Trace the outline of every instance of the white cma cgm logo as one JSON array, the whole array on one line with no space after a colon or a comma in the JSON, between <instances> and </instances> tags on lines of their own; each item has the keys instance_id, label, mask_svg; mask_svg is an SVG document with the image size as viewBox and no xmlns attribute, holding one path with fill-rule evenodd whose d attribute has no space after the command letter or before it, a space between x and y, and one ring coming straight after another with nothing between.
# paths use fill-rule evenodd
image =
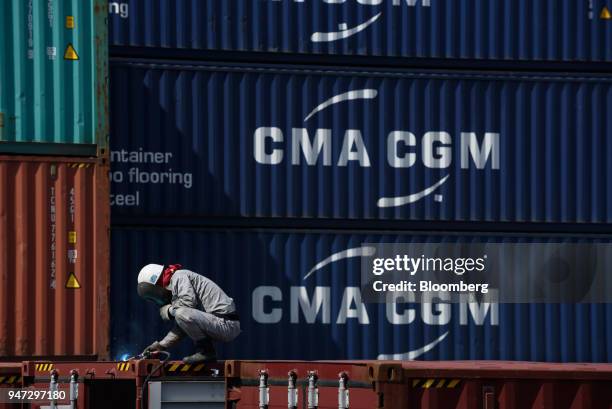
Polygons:
<instances>
[{"instance_id":1,"label":"white cma cgm logo","mask_svg":"<svg viewBox=\"0 0 612 409\"><path fill-rule=\"evenodd\" d=\"M348 129L344 131L342 146L339 156L332 158L332 138L336 137L329 128L317 128L313 138L306 127L295 127L290 130L290 159L292 166L315 166L319 165L345 167L352 163L364 168L368 168L373 165L360 129ZM420 152L416 151L418 136L409 130L393 130L386 137L386 161L388 166L395 169L407 169L415 165L419 159L427 169L450 169L453 157L453 135L444 131L429 131L420 136ZM489 162L492 169L496 170L500 169L500 133L487 132L480 138L476 131L464 131L459 133L460 169L466 170L473 166L477 169L484 169ZM285 159L286 146L285 134L281 128L267 126L257 128L254 133L254 158L257 163L265 165L281 165ZM396 207L414 203L432 194L448 181L451 174L447 174L424 189L401 196L381 197L377 200L377 206L381 208ZM377 89L358 89L336 95L319 104L303 119L304 124L327 108L337 104L360 100L375 100L378 95ZM442 202L442 195L435 195L434 200Z\"/></svg>"},{"instance_id":2,"label":"white cma cgm logo","mask_svg":"<svg viewBox=\"0 0 612 409\"><path fill-rule=\"evenodd\" d=\"M338 30L326 32L316 32L311 35L311 41L316 42L332 42L348 38L366 29L379 20L383 13L381 11L364 21L350 27L345 21L338 24ZM390 1L392 5L398 7L404 5L410 7L414 7L420 4L424 7L430 7L430 0L355 0L358 4L368 6L378 6ZM321 0L330 5L344 4L348 0ZM306 0L291 0L296 3L304 3ZM286 0L272 0L276 2L284 1Z\"/></svg>"},{"instance_id":3,"label":"white cma cgm logo","mask_svg":"<svg viewBox=\"0 0 612 409\"><path fill-rule=\"evenodd\" d=\"M306 286L290 286L289 301L281 288L274 286L259 286L252 291L252 314L255 321L261 324L278 324L285 320L292 324L301 324L346 325L351 319L366 327L372 324L367 305L362 300L360 287L345 287L338 310L332 311L332 304L331 286L316 286L310 292ZM386 321L392 325L409 325L418 320L429 326L448 326L452 320L452 310L448 294L439 292L436 297L425 298L424 302L420 303L420 314L414 307L414 298L395 295L393 299L386 303ZM459 306L459 325L464 326L471 325L484 326L488 319L490 325L499 326L498 304L493 302L479 302L467 296L462 297ZM303 276L304 281L314 276L329 273L329 264L356 257L372 256L377 252L375 247L362 246L357 248L350 248L333 254L316 264ZM389 352L380 353L377 358L382 359L413 360L433 349L449 335L451 327L440 335L428 341L420 347L409 351ZM497 297L493 290L488 296Z\"/></svg>"}]
</instances>

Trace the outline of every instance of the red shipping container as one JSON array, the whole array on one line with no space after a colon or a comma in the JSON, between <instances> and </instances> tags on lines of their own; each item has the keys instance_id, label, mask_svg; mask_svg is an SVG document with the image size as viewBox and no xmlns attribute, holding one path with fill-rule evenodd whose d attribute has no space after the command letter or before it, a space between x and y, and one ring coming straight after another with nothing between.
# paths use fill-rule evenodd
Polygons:
<instances>
[{"instance_id":1,"label":"red shipping container","mask_svg":"<svg viewBox=\"0 0 612 409\"><path fill-rule=\"evenodd\" d=\"M385 408L454 409L588 409L608 409L612 404L612 364L561 364L496 361L464 361L428 362L404 361L228 361L211 364L188 365L178 361L134 360L119 362L23 362L21 374L24 387L42 391L64 391L63 396L57 399L57 405L76 404L77 408L92 409L111 406L116 409L138 409L181 406L187 403L196 406L232 409L254 408L377 409ZM33 408L48 406L48 400L32 404Z\"/></svg>"},{"instance_id":2,"label":"red shipping container","mask_svg":"<svg viewBox=\"0 0 612 409\"><path fill-rule=\"evenodd\" d=\"M155 394L150 390L155 389L154 383L162 381L175 385L185 382L195 386L204 401L198 401L196 396L183 393L179 393L179 399L184 403L190 402L192 407L198 407L197 402L210 403L210 389L206 390L206 384L216 390L215 405L206 405L206 408L223 407L225 382L223 374L224 362L192 365L185 364L180 361L162 361L155 359L134 360L115 362L75 362L65 361L23 362L22 369L23 384L25 388L41 392L55 390L61 392L55 404L67 406L74 402L77 408L84 409L112 408L117 409L144 409L152 407L159 407L160 400L151 400ZM35 399L29 402L32 409L49 407L49 398ZM156 402L159 406L149 406L150 401ZM171 402L166 401L164 407L172 406ZM0 404L0 409L4 409Z\"/></svg>"},{"instance_id":3,"label":"red shipping container","mask_svg":"<svg viewBox=\"0 0 612 409\"><path fill-rule=\"evenodd\" d=\"M18 403L13 403L5 402L6 395L5 393L9 389L22 387L22 378L21 374L22 372L21 363L0 363L0 409L17 409L21 407Z\"/></svg>"},{"instance_id":4,"label":"red shipping container","mask_svg":"<svg viewBox=\"0 0 612 409\"><path fill-rule=\"evenodd\" d=\"M0 359L19 361L27 357L78 357L84 359L107 359L109 351L109 202L108 159L45 157L0 156Z\"/></svg>"},{"instance_id":5,"label":"red shipping container","mask_svg":"<svg viewBox=\"0 0 612 409\"><path fill-rule=\"evenodd\" d=\"M227 390L226 408L260 408L263 402L268 408L315 407L319 409L348 408L483 409L542 409L546 408L565 409L607 409L612 407L612 364L562 364L496 361L449 361L429 362L407 361L359 361L347 362L317 361L309 362L287 361L225 361L225 371ZM295 381L291 385L288 374L293 374Z\"/></svg>"}]
</instances>

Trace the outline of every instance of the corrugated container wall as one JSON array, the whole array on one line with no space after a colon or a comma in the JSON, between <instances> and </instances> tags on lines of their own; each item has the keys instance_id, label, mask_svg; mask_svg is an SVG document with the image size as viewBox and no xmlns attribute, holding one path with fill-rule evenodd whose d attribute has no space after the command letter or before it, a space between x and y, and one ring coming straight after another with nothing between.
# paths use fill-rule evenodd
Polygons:
<instances>
[{"instance_id":1,"label":"corrugated container wall","mask_svg":"<svg viewBox=\"0 0 612 409\"><path fill-rule=\"evenodd\" d=\"M560 0L556 1L532 0L381 0L374 1L348 0L237 0L229 1L207 0L128 0L124 1L109 1L110 45L121 47L117 52L133 55L146 47L145 53L153 54L156 48L163 48L160 54L196 57L206 57L209 51L271 52L286 56L300 54L323 55L327 57L354 56L404 57L414 59L442 59L523 61L536 63L559 62L612 62L612 2L608 0Z\"/></svg>"},{"instance_id":2,"label":"corrugated container wall","mask_svg":"<svg viewBox=\"0 0 612 409\"><path fill-rule=\"evenodd\" d=\"M45 157L0 156L0 292L0 356L1 360L20 359L31 356L75 356L102 359L108 357L109 308L108 304L109 282L108 256L109 222L108 197L108 166L106 160Z\"/></svg>"},{"instance_id":3,"label":"corrugated container wall","mask_svg":"<svg viewBox=\"0 0 612 409\"><path fill-rule=\"evenodd\" d=\"M112 176L112 200L114 220L147 223L170 217L192 220L205 217L314 218L365 220L575 223L612 223L612 89L612 80L609 76L532 73L495 73L415 71L371 71L229 65L114 62L111 70Z\"/></svg>"},{"instance_id":4,"label":"corrugated container wall","mask_svg":"<svg viewBox=\"0 0 612 409\"><path fill-rule=\"evenodd\" d=\"M412 303L367 304L362 302L360 287L360 257L350 257L347 249L360 247L362 243L472 242L482 240L487 242L592 241L584 236L560 237L433 235L406 232L284 231L245 229L216 229L200 230L114 227L111 234L112 272L111 302L114 317L111 330L112 358L130 356L164 335L169 328L159 318L158 308L139 298L136 291L136 279L140 268L147 263L179 263L214 280L235 300L241 319L243 334L231 343L218 346L223 359L372 359L469 360L478 359L565 362L609 362L612 358L612 304L521 304L469 303L451 304L442 302L419 305ZM184 339L178 349L171 351L177 359L193 350L192 342ZM610 243L611 236L598 239Z\"/></svg>"},{"instance_id":5,"label":"corrugated container wall","mask_svg":"<svg viewBox=\"0 0 612 409\"><path fill-rule=\"evenodd\" d=\"M99 153L103 154L108 144L107 71L107 5L105 0L69 1L58 0L40 1L8 1L1 1L0 9L0 152L51 155L59 154L64 155L94 156Z\"/></svg>"}]
</instances>

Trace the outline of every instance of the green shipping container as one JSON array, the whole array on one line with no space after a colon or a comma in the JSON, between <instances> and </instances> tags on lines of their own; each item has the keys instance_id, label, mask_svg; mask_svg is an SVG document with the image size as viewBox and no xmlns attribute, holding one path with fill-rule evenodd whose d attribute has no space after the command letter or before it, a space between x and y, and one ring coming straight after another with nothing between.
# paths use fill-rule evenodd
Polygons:
<instances>
[{"instance_id":1,"label":"green shipping container","mask_svg":"<svg viewBox=\"0 0 612 409\"><path fill-rule=\"evenodd\" d=\"M93 156L105 154L108 141L107 96L107 0L1 0L0 5L0 153Z\"/></svg>"}]
</instances>

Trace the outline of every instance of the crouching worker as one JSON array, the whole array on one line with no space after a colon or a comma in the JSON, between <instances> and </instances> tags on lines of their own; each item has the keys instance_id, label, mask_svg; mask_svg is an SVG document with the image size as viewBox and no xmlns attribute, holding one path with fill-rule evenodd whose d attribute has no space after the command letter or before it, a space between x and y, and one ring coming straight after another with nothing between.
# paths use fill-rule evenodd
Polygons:
<instances>
[{"instance_id":1,"label":"crouching worker","mask_svg":"<svg viewBox=\"0 0 612 409\"><path fill-rule=\"evenodd\" d=\"M179 265L170 265L148 264L139 271L137 291L140 297L153 302L160 306L160 316L165 321L174 321L175 325L161 341L156 341L145 349L145 352L163 351L173 346L186 335L194 341L196 350L194 354L183 358L184 362L190 364L215 361L216 357L213 341L229 342L235 339L241 331L239 319L233 299L226 295L224 291L210 279L191 271L184 269Z\"/></svg>"}]
</instances>

